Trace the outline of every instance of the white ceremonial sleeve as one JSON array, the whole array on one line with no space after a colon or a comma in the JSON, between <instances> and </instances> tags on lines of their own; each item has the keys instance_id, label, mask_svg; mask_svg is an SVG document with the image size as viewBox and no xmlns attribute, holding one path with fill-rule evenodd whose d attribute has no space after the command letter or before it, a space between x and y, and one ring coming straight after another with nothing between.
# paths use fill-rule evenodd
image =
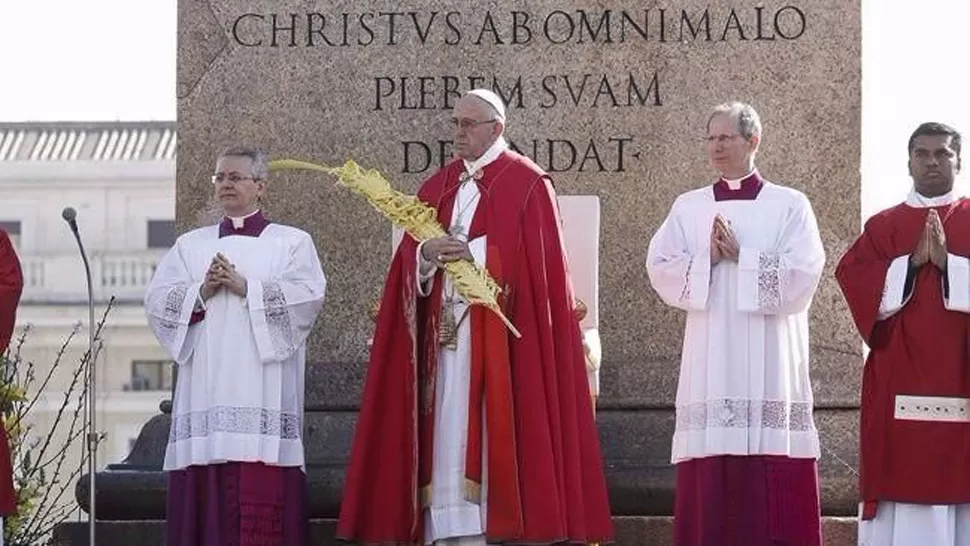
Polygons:
<instances>
[{"instance_id":1,"label":"white ceremonial sleeve","mask_svg":"<svg viewBox=\"0 0 970 546\"><path fill-rule=\"evenodd\" d=\"M794 314L805 311L810 304L822 275L825 262L825 254L815 216L807 199L803 195L795 204L778 240L775 252L764 252L741 245L738 262L738 310L755 313L776 315Z\"/></svg>"},{"instance_id":2,"label":"white ceremonial sleeve","mask_svg":"<svg viewBox=\"0 0 970 546\"><path fill-rule=\"evenodd\" d=\"M468 245L469 251L475 262L477 264L481 267L485 267L486 259L486 244L487 236L482 236L468 241Z\"/></svg>"},{"instance_id":3,"label":"white ceremonial sleeve","mask_svg":"<svg viewBox=\"0 0 970 546\"><path fill-rule=\"evenodd\" d=\"M646 267L651 284L663 301L669 305L689 311L698 311L707 309L711 273L710 247L697 249L692 253L675 211L672 211L650 241L646 261Z\"/></svg>"},{"instance_id":4,"label":"white ceremonial sleeve","mask_svg":"<svg viewBox=\"0 0 970 546\"><path fill-rule=\"evenodd\" d=\"M423 241L417 245L417 259L416 259L418 271L416 276L417 280L417 292L420 297L427 297L431 291L437 269L437 265L433 262L426 260L421 252L426 241Z\"/></svg>"},{"instance_id":5,"label":"white ceremonial sleeve","mask_svg":"<svg viewBox=\"0 0 970 546\"><path fill-rule=\"evenodd\" d=\"M197 343L200 325L189 325L196 302L200 300L201 281L194 281L182 254L182 243L179 239L162 259L146 290L144 305L149 326L161 345L179 365L188 364Z\"/></svg>"},{"instance_id":6,"label":"white ceremonial sleeve","mask_svg":"<svg viewBox=\"0 0 970 546\"><path fill-rule=\"evenodd\" d=\"M260 358L263 363L281 362L287 360L303 346L323 305L326 289L326 280L313 242L309 235L304 234L293 250L286 268L274 279L247 279L247 300L250 318Z\"/></svg>"},{"instance_id":7,"label":"white ceremonial sleeve","mask_svg":"<svg viewBox=\"0 0 970 546\"><path fill-rule=\"evenodd\" d=\"M421 254L422 242L418 247L418 253L417 260L418 262L417 289L419 297L427 297L431 292L433 285L437 266L432 262L425 260ZM486 236L481 236L468 242L469 251L477 264L484 267L486 258Z\"/></svg>"},{"instance_id":8,"label":"white ceremonial sleeve","mask_svg":"<svg viewBox=\"0 0 970 546\"><path fill-rule=\"evenodd\" d=\"M902 309L910 298L911 294L905 293L907 275L909 267L910 255L905 255L896 258L891 263L886 276L882 298L877 315L877 320L884 320L892 316Z\"/></svg>"},{"instance_id":9,"label":"white ceremonial sleeve","mask_svg":"<svg viewBox=\"0 0 970 546\"><path fill-rule=\"evenodd\" d=\"M586 360L587 377L591 395L598 396L600 391L600 384L601 350L600 336L597 329L593 328L583 332L583 343Z\"/></svg>"},{"instance_id":10,"label":"white ceremonial sleeve","mask_svg":"<svg viewBox=\"0 0 970 546\"><path fill-rule=\"evenodd\" d=\"M947 261L946 282L944 293L944 305L946 309L970 314L970 259L948 253Z\"/></svg>"}]
</instances>

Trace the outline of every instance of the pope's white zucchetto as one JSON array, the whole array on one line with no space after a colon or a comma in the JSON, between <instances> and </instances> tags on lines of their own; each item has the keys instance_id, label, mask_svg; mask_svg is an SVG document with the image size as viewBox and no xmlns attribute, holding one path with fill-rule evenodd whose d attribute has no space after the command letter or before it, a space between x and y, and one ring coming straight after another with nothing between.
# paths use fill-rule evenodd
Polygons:
<instances>
[{"instance_id":1,"label":"pope's white zucchetto","mask_svg":"<svg viewBox=\"0 0 970 546\"><path fill-rule=\"evenodd\" d=\"M473 95L485 101L495 110L498 119L504 123L506 119L505 111L505 107L500 97L495 93L489 90L483 89L475 89L468 92L467 94Z\"/></svg>"}]
</instances>

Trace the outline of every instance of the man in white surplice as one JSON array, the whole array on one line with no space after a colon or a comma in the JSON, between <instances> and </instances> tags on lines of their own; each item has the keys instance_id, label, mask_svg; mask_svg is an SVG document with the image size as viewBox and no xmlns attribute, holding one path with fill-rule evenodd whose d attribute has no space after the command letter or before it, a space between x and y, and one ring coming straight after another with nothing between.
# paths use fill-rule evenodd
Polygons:
<instances>
[{"instance_id":1,"label":"man in white surplice","mask_svg":"<svg viewBox=\"0 0 970 546\"><path fill-rule=\"evenodd\" d=\"M215 194L225 214L220 223L184 233L161 261L146 294L145 305L151 329L179 366L164 470L169 471L168 544L181 546L239 544L240 536L258 537L262 544L290 545L306 543L306 483L304 473L303 412L306 339L322 306L327 285L312 238L300 229L269 222L259 209L266 182L268 157L259 150L239 147L227 150L218 159L213 180Z\"/></svg>"},{"instance_id":2,"label":"man in white surplice","mask_svg":"<svg viewBox=\"0 0 970 546\"><path fill-rule=\"evenodd\" d=\"M763 133L759 116L749 104L731 103L716 107L708 121L707 145L711 163L721 176L712 184L680 195L650 243L646 263L650 281L664 302L687 312L680 373L676 399L676 427L672 445L672 462L677 465L675 541L678 546L717 544L769 545L775 539L801 545L821 544L817 473L819 442L813 418L813 401L809 375L808 310L826 259L810 201L801 192L763 180L753 162Z\"/></svg>"}]
</instances>

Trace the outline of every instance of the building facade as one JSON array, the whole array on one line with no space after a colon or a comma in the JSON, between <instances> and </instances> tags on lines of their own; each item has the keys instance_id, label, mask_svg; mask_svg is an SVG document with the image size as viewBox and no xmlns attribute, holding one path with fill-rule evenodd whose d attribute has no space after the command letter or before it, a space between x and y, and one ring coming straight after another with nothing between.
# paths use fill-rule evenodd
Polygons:
<instances>
[{"instance_id":1,"label":"building facade","mask_svg":"<svg viewBox=\"0 0 970 546\"><path fill-rule=\"evenodd\" d=\"M60 361L31 413L32 434L42 435L49 431L88 344L87 286L82 262L74 236L61 214L65 207L76 208L79 230L91 266L96 324L102 317L110 299L114 298L102 332L103 346L96 364L96 429L105 435L98 452L98 468L125 458L142 425L157 412L160 402L170 397L173 373L170 357L159 347L148 327L142 303L145 289L160 259L174 241L176 122L29 123L0 123L0 225L11 235L22 263L25 285L12 346L29 325L20 353L23 360L34 363L35 393L61 353ZM72 455L60 475L78 468L85 448L82 437L71 444ZM64 345L78 324L81 328L62 351ZM73 412L78 402L70 401L66 411Z\"/></svg>"}]
</instances>

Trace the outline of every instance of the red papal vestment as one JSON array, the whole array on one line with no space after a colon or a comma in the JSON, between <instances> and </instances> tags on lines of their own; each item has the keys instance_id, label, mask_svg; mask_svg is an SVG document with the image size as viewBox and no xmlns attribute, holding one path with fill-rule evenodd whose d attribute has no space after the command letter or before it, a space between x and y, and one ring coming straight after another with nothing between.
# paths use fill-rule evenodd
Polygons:
<instances>
[{"instance_id":1,"label":"red papal vestment","mask_svg":"<svg viewBox=\"0 0 970 546\"><path fill-rule=\"evenodd\" d=\"M461 459L463 493L471 503L487 503L479 531L489 542L537 544L611 542L613 532L580 335L553 187L547 175L528 159L509 150L489 150L496 158L480 169L482 175L464 183L477 185L478 202L467 235L471 248L484 240L484 264L503 289L502 308L523 336L517 340L492 312L473 306L468 317L470 356L465 387L457 393L467 411L467 441ZM438 343L445 283L439 270L427 295L420 294L417 241L406 235L396 251L385 285L336 533L339 538L365 544L420 544L428 540L426 515L443 490L432 481L436 471L436 424L442 421L439 379L447 375L437 367L453 362ZM417 197L437 209L439 222L447 228L465 206L460 179L466 164L456 159L423 183ZM455 534L432 534L431 540L446 539Z\"/></svg>"}]
</instances>

